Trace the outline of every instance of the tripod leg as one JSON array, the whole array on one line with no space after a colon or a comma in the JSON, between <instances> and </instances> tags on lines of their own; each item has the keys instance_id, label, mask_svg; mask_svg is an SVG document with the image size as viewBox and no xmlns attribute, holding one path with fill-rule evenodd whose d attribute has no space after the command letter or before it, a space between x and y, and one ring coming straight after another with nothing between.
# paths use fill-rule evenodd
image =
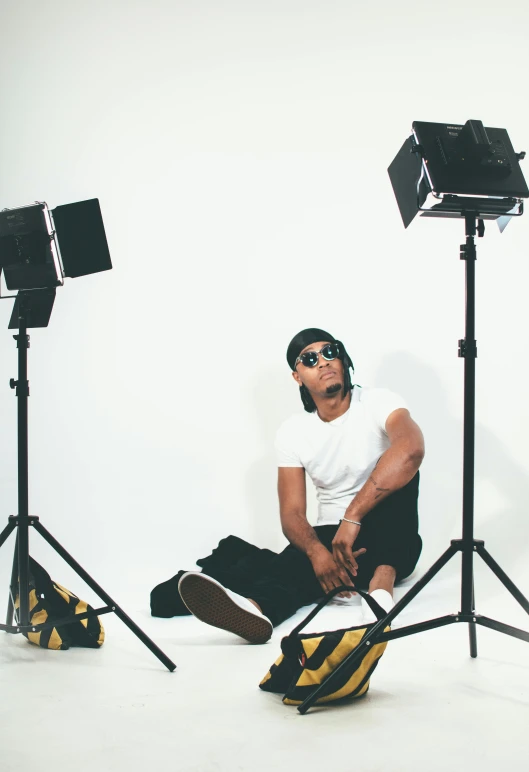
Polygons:
<instances>
[{"instance_id":1,"label":"tripod leg","mask_svg":"<svg viewBox=\"0 0 529 772\"><path fill-rule=\"evenodd\" d=\"M469 632L470 654L472 658L477 658L477 627L476 623L469 623ZM473 580L472 595L472 612L475 613L475 591L474 582Z\"/></svg>"},{"instance_id":2,"label":"tripod leg","mask_svg":"<svg viewBox=\"0 0 529 772\"><path fill-rule=\"evenodd\" d=\"M40 534L63 559L84 581L112 610L118 617L171 672L177 667L164 653L124 612L116 603L91 577L47 530L39 521L35 520L34 527Z\"/></svg>"},{"instance_id":3,"label":"tripod leg","mask_svg":"<svg viewBox=\"0 0 529 772\"><path fill-rule=\"evenodd\" d=\"M18 569L18 551L19 547L18 538L18 534L17 536L15 546L10 584L9 589L9 593L8 606L6 620L6 625L12 625L14 610L14 602L17 592L19 572Z\"/></svg>"},{"instance_id":4,"label":"tripod leg","mask_svg":"<svg viewBox=\"0 0 529 772\"><path fill-rule=\"evenodd\" d=\"M7 620L7 625L11 625L13 617L13 599L11 595L14 582L18 581L18 564L17 560L18 554L18 534L16 542L11 579L10 592L8 601ZM3 545L12 532L16 527L16 520L10 518L8 524L0 535L0 547Z\"/></svg>"},{"instance_id":5,"label":"tripod leg","mask_svg":"<svg viewBox=\"0 0 529 772\"><path fill-rule=\"evenodd\" d=\"M8 524L0 534L0 547L1 547L16 527L16 522L14 519L10 519Z\"/></svg>"},{"instance_id":6,"label":"tripod leg","mask_svg":"<svg viewBox=\"0 0 529 772\"><path fill-rule=\"evenodd\" d=\"M529 602L526 598L487 551L483 545L483 544L477 546L476 550L488 566L527 613L529 614Z\"/></svg>"}]
</instances>

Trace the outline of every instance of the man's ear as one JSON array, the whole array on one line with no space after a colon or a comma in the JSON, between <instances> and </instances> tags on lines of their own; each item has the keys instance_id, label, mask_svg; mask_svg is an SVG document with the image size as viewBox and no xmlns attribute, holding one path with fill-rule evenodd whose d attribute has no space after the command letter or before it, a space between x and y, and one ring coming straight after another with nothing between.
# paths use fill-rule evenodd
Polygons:
<instances>
[{"instance_id":1,"label":"man's ear","mask_svg":"<svg viewBox=\"0 0 529 772\"><path fill-rule=\"evenodd\" d=\"M296 370L292 371L292 375L297 384L301 387L303 385L301 380Z\"/></svg>"}]
</instances>

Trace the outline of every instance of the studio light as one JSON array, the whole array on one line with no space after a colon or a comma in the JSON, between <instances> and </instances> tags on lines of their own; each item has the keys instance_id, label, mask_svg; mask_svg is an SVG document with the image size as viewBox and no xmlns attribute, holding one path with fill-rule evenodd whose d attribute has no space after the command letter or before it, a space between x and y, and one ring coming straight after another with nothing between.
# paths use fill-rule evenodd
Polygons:
<instances>
[{"instance_id":1,"label":"studio light","mask_svg":"<svg viewBox=\"0 0 529 772\"><path fill-rule=\"evenodd\" d=\"M27 327L38 327L47 326L55 297L55 289L64 284L64 277L78 277L111 269L112 265L98 198L49 209L46 203L40 202L14 209L5 209L0 212L0 298L2 271L8 291L18 290L27 292L25 305L29 314ZM9 328L18 328L19 297L16 302Z\"/></svg>"},{"instance_id":2,"label":"studio light","mask_svg":"<svg viewBox=\"0 0 529 772\"><path fill-rule=\"evenodd\" d=\"M422 217L464 218L466 241L460 248L458 257L465 262L465 337L459 340L458 354L464 361L463 486L462 519L462 538L452 540L450 546L416 584L399 600L391 611L368 631L360 643L297 709L304 715L321 696L331 693L335 682L353 672L369 648L382 641L404 637L454 623L468 624L470 656L477 657L477 626L481 625L529 643L529 632L476 613L474 585L474 556L480 557L529 615L529 602L486 549L483 540L474 539L475 392L475 362L477 355L475 332L475 274L476 258L475 235L484 236L484 220L497 219L502 229L511 217L523 215L523 198L529 197L529 191L519 164L526 153L515 153L506 130L484 127L481 121L469 120L465 125L418 122L412 124L412 134L405 141L388 170L404 225L406 229L420 211ZM451 559L460 552L462 556L459 612L391 630L387 627Z\"/></svg>"},{"instance_id":3,"label":"studio light","mask_svg":"<svg viewBox=\"0 0 529 772\"><path fill-rule=\"evenodd\" d=\"M529 196L529 191L519 163L525 156L525 152L515 153L506 129L485 127L481 121L469 120L464 125L435 123L416 121L412 123L412 134L406 139L388 170L403 222L406 229L420 211L421 216L450 218L464 216L464 212L471 211L480 219L497 219L501 231L512 216L523 214L523 198Z\"/></svg>"},{"instance_id":4,"label":"studio light","mask_svg":"<svg viewBox=\"0 0 529 772\"><path fill-rule=\"evenodd\" d=\"M28 328L46 327L49 321L57 288L63 284L65 277L78 277L109 270L112 266L98 199L59 206L50 211L44 202L0 212L0 286L3 273L8 291L19 290L15 302L9 326L19 330L15 337L18 350L18 378L10 381L11 388L16 390L18 412L18 515L10 517L7 525L0 535L0 548L12 532L16 530L16 540L9 594L6 624L0 624L0 630L10 633L36 633L54 628L57 620L34 623L30 619L29 528L35 529L61 557L106 604L101 608L73 614L61 621L61 625L73 624L93 616L114 612L171 672L175 665L52 535L29 509L28 454L28 411L29 383L27 376Z\"/></svg>"}]
</instances>

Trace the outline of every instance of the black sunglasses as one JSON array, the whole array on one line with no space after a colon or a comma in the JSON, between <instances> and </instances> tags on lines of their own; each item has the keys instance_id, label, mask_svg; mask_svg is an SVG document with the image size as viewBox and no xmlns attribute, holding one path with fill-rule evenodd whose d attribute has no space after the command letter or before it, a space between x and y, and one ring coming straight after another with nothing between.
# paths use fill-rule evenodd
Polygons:
<instances>
[{"instance_id":1,"label":"black sunglasses","mask_svg":"<svg viewBox=\"0 0 529 772\"><path fill-rule=\"evenodd\" d=\"M307 351L298 356L295 362L295 367L299 361L306 367L315 367L318 363L320 353L325 360L330 361L340 357L341 349L338 342L330 343L325 345L318 351Z\"/></svg>"}]
</instances>

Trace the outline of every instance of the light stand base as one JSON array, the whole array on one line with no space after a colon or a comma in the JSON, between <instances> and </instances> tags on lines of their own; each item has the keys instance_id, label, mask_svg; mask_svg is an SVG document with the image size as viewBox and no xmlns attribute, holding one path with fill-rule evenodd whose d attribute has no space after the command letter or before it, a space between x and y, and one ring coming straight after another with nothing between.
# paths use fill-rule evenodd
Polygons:
<instances>
[{"instance_id":1,"label":"light stand base","mask_svg":"<svg viewBox=\"0 0 529 772\"><path fill-rule=\"evenodd\" d=\"M352 673L356 664L365 654L367 650L377 643L396 639L455 623L469 623L469 633L470 653L472 657L477 657L477 642L476 625L481 625L524 641L529 642L529 632L476 613L473 609L469 612L463 611L385 632L384 630L449 561L453 556L468 549L465 545L463 539L452 540L450 546L425 574L403 597L386 616L374 625L365 638L340 664L327 678L297 709L301 714L305 714L320 696L333 691L332 684L342 670L349 668ZM521 592L487 551L482 540L473 540L471 550L480 556L524 610L529 614L529 601Z\"/></svg>"},{"instance_id":2,"label":"light stand base","mask_svg":"<svg viewBox=\"0 0 529 772\"><path fill-rule=\"evenodd\" d=\"M165 666L171 673L177 667L152 640L143 632L123 610L66 550L62 546L40 522L39 518L28 516L24 525L34 528L45 540L97 595L107 605L103 607L79 614L71 615L62 619L37 625L27 624L12 624L15 598L13 596L14 588L18 586L18 552L19 542L18 537L14 557L6 624L0 624L0 631L15 634L37 632L55 627L74 623L83 619L113 612ZM9 518L8 526L0 533L0 548L21 522L22 516L14 516Z\"/></svg>"}]
</instances>

